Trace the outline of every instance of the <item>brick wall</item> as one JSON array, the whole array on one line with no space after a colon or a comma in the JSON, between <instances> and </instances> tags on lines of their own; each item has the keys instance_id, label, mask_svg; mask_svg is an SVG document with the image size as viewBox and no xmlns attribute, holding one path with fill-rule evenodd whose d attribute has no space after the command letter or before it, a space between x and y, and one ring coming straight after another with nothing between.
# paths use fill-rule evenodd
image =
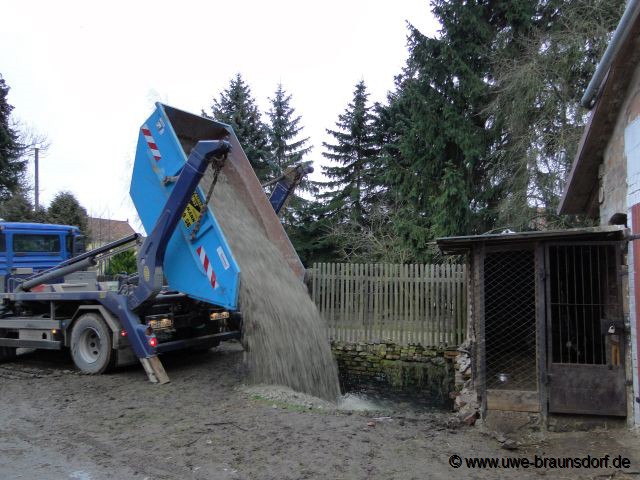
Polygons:
<instances>
[{"instance_id":1,"label":"brick wall","mask_svg":"<svg viewBox=\"0 0 640 480\"><path fill-rule=\"evenodd\" d=\"M625 153L625 130L640 114L640 67L635 72L622 107L619 112L614 131L608 142L599 172L600 187L599 192L599 203L600 225L607 225L614 214L619 213L627 213L627 161Z\"/></svg>"},{"instance_id":2,"label":"brick wall","mask_svg":"<svg viewBox=\"0 0 640 480\"><path fill-rule=\"evenodd\" d=\"M635 232L640 229L633 217L633 207L640 202L640 170L638 166L640 155L640 67L636 67L632 80L627 91L623 105L618 114L614 131L608 142L599 174L600 178L599 211L601 225L607 225L614 214L622 213L627 214L627 224ZM628 275L623 275L623 307L625 319L630 328L629 350L633 384L633 389L628 392L628 405L633 406L633 414L628 417L640 425L640 409L635 399L640 388L638 351L640 347L638 332L638 313L637 309L638 285L638 249L634 242L629 246L627 266Z\"/></svg>"}]
</instances>

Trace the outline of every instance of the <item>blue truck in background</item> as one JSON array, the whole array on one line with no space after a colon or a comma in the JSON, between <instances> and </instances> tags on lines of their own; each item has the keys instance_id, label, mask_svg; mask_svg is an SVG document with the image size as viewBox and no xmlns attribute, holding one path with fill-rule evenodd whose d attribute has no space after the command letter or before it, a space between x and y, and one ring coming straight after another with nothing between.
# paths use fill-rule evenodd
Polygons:
<instances>
[{"instance_id":1,"label":"blue truck in background","mask_svg":"<svg viewBox=\"0 0 640 480\"><path fill-rule=\"evenodd\" d=\"M0 222L0 292L12 291L15 282L53 267L84 252L85 246L85 239L78 227L65 225L12 222Z\"/></svg>"},{"instance_id":2,"label":"blue truck in background","mask_svg":"<svg viewBox=\"0 0 640 480\"><path fill-rule=\"evenodd\" d=\"M75 227L29 224L4 224L4 250L0 262L3 288L0 292L0 361L14 360L18 348L61 350L68 349L77 368L85 373L100 374L113 367L139 360L152 383L167 383L169 379L158 355L175 350L209 348L229 339L241 339L242 318L238 303L241 272L216 216L216 210L228 207L220 204L214 209L210 200L219 175L231 186L235 195L231 201L245 203L247 214L254 216L295 275L302 280L305 270L277 215L304 176L313 170L307 165L288 169L272 181L273 189L268 199L230 126L159 103L140 128L130 190L130 194L148 236L144 239L135 234L83 253L83 239ZM137 272L120 278L116 286L98 281L96 272L90 270L97 262L114 254L134 242L138 243ZM200 184L208 168L213 171L211 185Z\"/></svg>"}]
</instances>

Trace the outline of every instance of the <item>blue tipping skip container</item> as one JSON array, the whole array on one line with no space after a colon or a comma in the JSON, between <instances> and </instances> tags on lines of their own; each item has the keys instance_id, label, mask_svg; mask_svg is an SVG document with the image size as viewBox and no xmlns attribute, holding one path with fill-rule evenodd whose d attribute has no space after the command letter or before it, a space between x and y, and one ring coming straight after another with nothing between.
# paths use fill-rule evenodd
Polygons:
<instances>
[{"instance_id":1,"label":"blue tipping skip container","mask_svg":"<svg viewBox=\"0 0 640 480\"><path fill-rule=\"evenodd\" d=\"M237 310L240 270L214 214L205 203L205 197L201 188L197 187L167 247L163 269L170 288L184 293L193 298L232 310ZM151 233L173 187L173 182L165 180L170 177L179 175L186 162L190 150L199 140L221 140L233 135L229 127L217 122L176 110L158 103L155 110L140 129L130 190L131 197L146 231ZM191 239L191 233L200 212L204 212L196 238Z\"/></svg>"}]
</instances>

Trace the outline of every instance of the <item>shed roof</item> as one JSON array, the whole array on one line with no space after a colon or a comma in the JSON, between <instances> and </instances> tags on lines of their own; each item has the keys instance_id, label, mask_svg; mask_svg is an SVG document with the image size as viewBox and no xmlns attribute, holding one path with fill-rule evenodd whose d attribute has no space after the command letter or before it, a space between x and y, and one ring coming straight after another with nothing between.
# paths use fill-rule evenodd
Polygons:
<instances>
[{"instance_id":1,"label":"shed roof","mask_svg":"<svg viewBox=\"0 0 640 480\"><path fill-rule=\"evenodd\" d=\"M597 99L579 144L558 210L562 214L574 214L585 213L593 217L597 216L598 210L597 198L598 180L598 167L602 161L604 152L615 127L619 112L623 104L634 72L640 61L640 2L628 5L633 9L631 26L625 32L613 57L607 74L600 86Z\"/></svg>"},{"instance_id":2,"label":"shed roof","mask_svg":"<svg viewBox=\"0 0 640 480\"><path fill-rule=\"evenodd\" d=\"M517 243L535 243L539 241L558 241L571 240L590 241L622 240L625 236L627 229L623 226L614 225L610 226L589 227L570 229L520 232L451 237L436 238L437 245L444 254L458 254L467 252L475 245L483 244L487 246L502 245Z\"/></svg>"}]
</instances>

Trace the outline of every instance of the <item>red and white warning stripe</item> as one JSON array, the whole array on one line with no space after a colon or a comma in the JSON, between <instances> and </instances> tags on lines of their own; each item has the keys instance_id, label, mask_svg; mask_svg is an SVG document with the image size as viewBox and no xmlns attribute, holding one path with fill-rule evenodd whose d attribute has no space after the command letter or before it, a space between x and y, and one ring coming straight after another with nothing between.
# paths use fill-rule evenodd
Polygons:
<instances>
[{"instance_id":1,"label":"red and white warning stripe","mask_svg":"<svg viewBox=\"0 0 640 480\"><path fill-rule=\"evenodd\" d=\"M203 247L201 246L197 248L197 253L203 266L207 276L213 288L217 288L216 278L215 273L206 253Z\"/></svg>"},{"instance_id":2,"label":"red and white warning stripe","mask_svg":"<svg viewBox=\"0 0 640 480\"><path fill-rule=\"evenodd\" d=\"M158 161L161 159L161 156L157 146L151 132L146 124L141 128L142 132L155 160Z\"/></svg>"}]
</instances>

